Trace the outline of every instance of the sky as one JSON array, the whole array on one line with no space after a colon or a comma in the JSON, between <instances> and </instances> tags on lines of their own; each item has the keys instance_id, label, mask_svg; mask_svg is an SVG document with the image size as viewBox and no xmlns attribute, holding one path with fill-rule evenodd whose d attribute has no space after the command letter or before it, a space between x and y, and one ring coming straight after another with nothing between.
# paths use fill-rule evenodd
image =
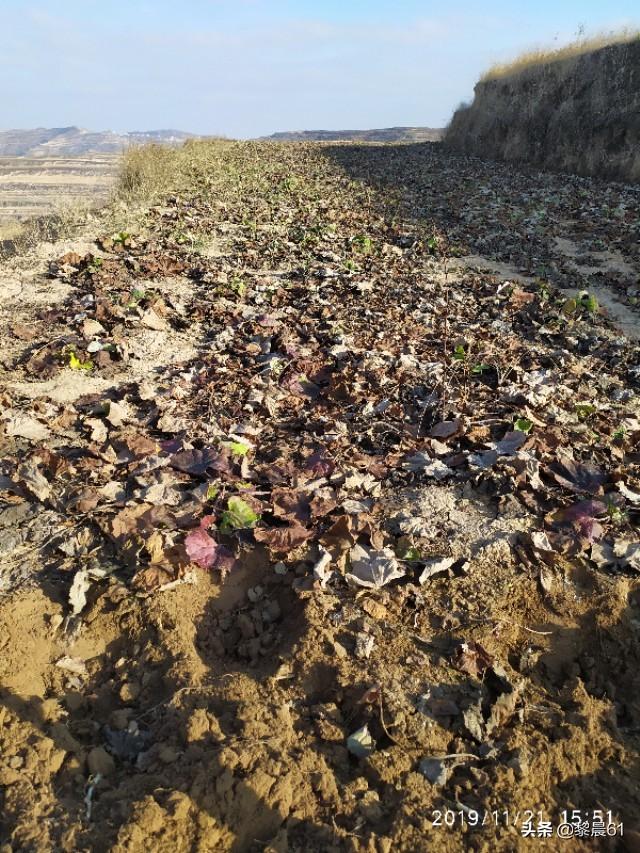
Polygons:
<instances>
[{"instance_id":1,"label":"sky","mask_svg":"<svg viewBox=\"0 0 640 853\"><path fill-rule=\"evenodd\" d=\"M123 131L167 128L242 138L264 135L280 130L368 128L400 125L444 127L458 103L472 99L474 84L485 67L534 47L560 45L572 40L583 27L587 34L640 24L639 0L498 0L438 2L363 0L41 0L0 0L0 129L79 125L90 129Z\"/></svg>"}]
</instances>

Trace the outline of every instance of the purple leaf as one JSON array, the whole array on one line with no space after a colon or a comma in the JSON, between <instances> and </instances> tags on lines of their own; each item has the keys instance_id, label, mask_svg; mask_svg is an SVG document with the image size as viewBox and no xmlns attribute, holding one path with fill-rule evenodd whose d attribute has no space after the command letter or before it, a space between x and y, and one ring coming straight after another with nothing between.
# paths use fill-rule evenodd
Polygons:
<instances>
[{"instance_id":1,"label":"purple leaf","mask_svg":"<svg viewBox=\"0 0 640 853\"><path fill-rule=\"evenodd\" d=\"M570 525L582 539L592 543L602 538L604 531L602 526L596 518L605 514L608 508L602 501L587 499L560 510L552 515L554 527L560 527L564 525Z\"/></svg>"},{"instance_id":2,"label":"purple leaf","mask_svg":"<svg viewBox=\"0 0 640 853\"><path fill-rule=\"evenodd\" d=\"M233 555L223 546L219 545L206 531L203 527L199 527L188 534L185 540L185 548L190 560L205 569L216 569L224 572L228 571L233 567L234 561Z\"/></svg>"}]
</instances>

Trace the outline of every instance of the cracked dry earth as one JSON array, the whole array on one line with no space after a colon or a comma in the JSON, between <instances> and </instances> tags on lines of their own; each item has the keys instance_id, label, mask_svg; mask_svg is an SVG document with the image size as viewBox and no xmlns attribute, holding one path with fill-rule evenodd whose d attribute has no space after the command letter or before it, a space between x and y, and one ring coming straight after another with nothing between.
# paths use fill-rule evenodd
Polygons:
<instances>
[{"instance_id":1,"label":"cracked dry earth","mask_svg":"<svg viewBox=\"0 0 640 853\"><path fill-rule=\"evenodd\" d=\"M357 146L200 143L178 152L173 192L150 209L136 234L88 234L83 244L54 246L3 271L0 512L0 763L2 851L372 851L637 850L640 825L639 765L640 493L639 353L637 349L638 189L558 176L518 173L494 164L449 157L436 146ZM599 810L607 827L591 837L545 837L545 820L556 828L563 812L577 810L595 833ZM605 287L619 315L600 308Z\"/></svg>"}]
</instances>

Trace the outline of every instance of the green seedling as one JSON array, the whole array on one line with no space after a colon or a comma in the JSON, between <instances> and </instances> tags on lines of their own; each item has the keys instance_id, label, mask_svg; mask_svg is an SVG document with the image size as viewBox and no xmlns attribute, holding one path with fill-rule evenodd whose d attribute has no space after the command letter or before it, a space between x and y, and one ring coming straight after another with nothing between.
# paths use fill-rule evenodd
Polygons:
<instances>
[{"instance_id":1,"label":"green seedling","mask_svg":"<svg viewBox=\"0 0 640 853\"><path fill-rule=\"evenodd\" d=\"M235 457L241 458L246 456L250 450L249 446L241 442L237 441L231 441L227 442L223 442L222 446L230 450L231 454Z\"/></svg>"},{"instance_id":2,"label":"green seedling","mask_svg":"<svg viewBox=\"0 0 640 853\"><path fill-rule=\"evenodd\" d=\"M365 235L359 235L354 237L352 242L355 247L364 254L368 254L372 251L373 245L373 241L369 236Z\"/></svg>"},{"instance_id":3,"label":"green seedling","mask_svg":"<svg viewBox=\"0 0 640 853\"><path fill-rule=\"evenodd\" d=\"M452 355L453 360L462 362L466 360L467 354L463 345L457 345L454 350L453 357Z\"/></svg>"},{"instance_id":4,"label":"green seedling","mask_svg":"<svg viewBox=\"0 0 640 853\"><path fill-rule=\"evenodd\" d=\"M238 276L234 276L229 284L230 289L239 296L242 297L246 292L246 285L244 281Z\"/></svg>"},{"instance_id":5,"label":"green seedling","mask_svg":"<svg viewBox=\"0 0 640 853\"><path fill-rule=\"evenodd\" d=\"M597 409L593 404L587 403L576 403L574 407L579 420L585 420L595 413L596 413Z\"/></svg>"},{"instance_id":6,"label":"green seedling","mask_svg":"<svg viewBox=\"0 0 640 853\"><path fill-rule=\"evenodd\" d=\"M596 297L588 292L585 292L580 295L580 306L587 311L592 314L596 314L599 308L599 304Z\"/></svg>"},{"instance_id":7,"label":"green seedling","mask_svg":"<svg viewBox=\"0 0 640 853\"><path fill-rule=\"evenodd\" d=\"M69 365L70 368L76 370L83 370L87 371L93 369L93 364L90 360L83 363L78 357L73 349L68 351Z\"/></svg>"},{"instance_id":8,"label":"green seedling","mask_svg":"<svg viewBox=\"0 0 640 853\"><path fill-rule=\"evenodd\" d=\"M526 418L517 418L514 423L514 429L529 434L533 427L533 422Z\"/></svg>"},{"instance_id":9,"label":"green seedling","mask_svg":"<svg viewBox=\"0 0 640 853\"><path fill-rule=\"evenodd\" d=\"M612 433L612 439L618 441L624 441L626 434L626 429L622 424Z\"/></svg>"},{"instance_id":10,"label":"green seedling","mask_svg":"<svg viewBox=\"0 0 640 853\"><path fill-rule=\"evenodd\" d=\"M538 289L540 297L542 301L548 301L550 297L551 293L550 287L547 281L541 278L538 282Z\"/></svg>"},{"instance_id":11,"label":"green seedling","mask_svg":"<svg viewBox=\"0 0 640 853\"><path fill-rule=\"evenodd\" d=\"M136 307L139 302L144 299L146 295L144 291L137 289L133 289L129 295L129 299L126 305L127 308L132 308Z\"/></svg>"},{"instance_id":12,"label":"green seedling","mask_svg":"<svg viewBox=\"0 0 640 853\"><path fill-rule=\"evenodd\" d=\"M607 502L607 515L611 523L617 526L624 524L628 519L628 514L624 509L613 502Z\"/></svg>"}]
</instances>

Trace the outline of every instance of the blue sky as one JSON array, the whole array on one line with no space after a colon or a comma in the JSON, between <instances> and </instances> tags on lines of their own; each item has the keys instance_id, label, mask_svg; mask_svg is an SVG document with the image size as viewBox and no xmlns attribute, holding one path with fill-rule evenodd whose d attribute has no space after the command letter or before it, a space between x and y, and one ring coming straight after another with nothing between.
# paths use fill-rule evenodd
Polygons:
<instances>
[{"instance_id":1,"label":"blue sky","mask_svg":"<svg viewBox=\"0 0 640 853\"><path fill-rule=\"evenodd\" d=\"M386 127L396 125L444 126L459 101L471 99L474 82L485 67L532 47L570 42L582 24L588 33L640 23L639 0L498 0L443 2L360 0L269 0L33 0L0 0L0 128L79 125L93 129L140 130L171 127L196 132L248 137L289 129Z\"/></svg>"}]
</instances>

